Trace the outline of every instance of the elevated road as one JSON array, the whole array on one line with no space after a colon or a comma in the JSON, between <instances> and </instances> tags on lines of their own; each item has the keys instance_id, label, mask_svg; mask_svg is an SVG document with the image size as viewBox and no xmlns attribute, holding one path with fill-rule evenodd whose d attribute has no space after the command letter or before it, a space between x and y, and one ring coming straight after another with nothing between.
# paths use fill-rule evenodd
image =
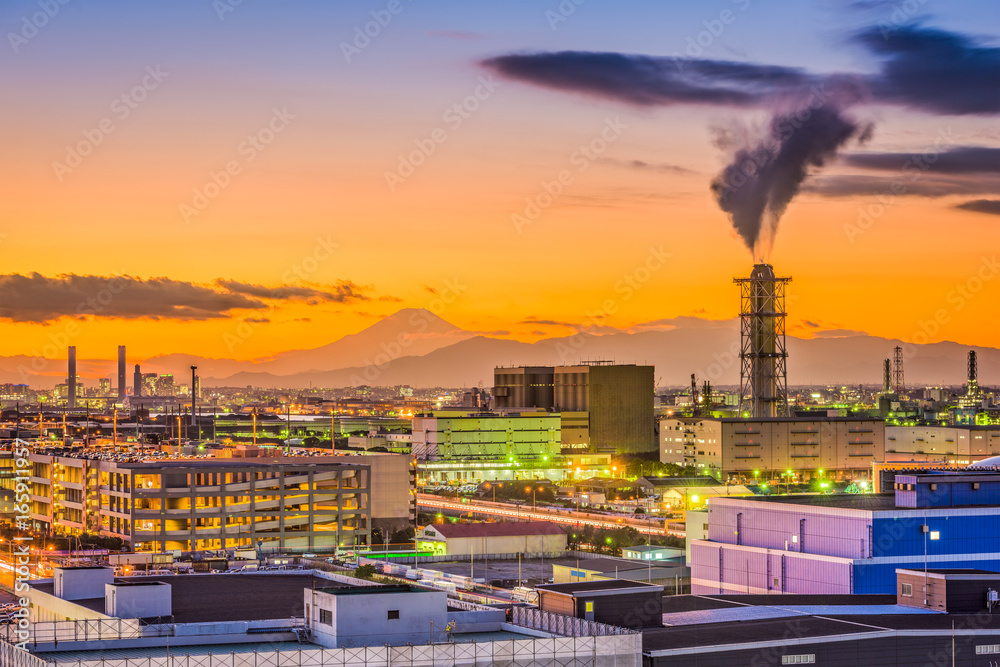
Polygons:
<instances>
[{"instance_id":1,"label":"elevated road","mask_svg":"<svg viewBox=\"0 0 1000 667\"><path fill-rule=\"evenodd\" d=\"M612 529L630 526L645 534L661 535L667 534L664 519L652 516L648 519L632 517L621 517L577 511L569 509L542 507L533 508L529 505L521 505L468 499L464 501L427 494L417 493L417 504L420 508L458 514L468 514L513 520L527 520L550 521L567 525L580 526L586 525L608 529ZM683 536L681 532L673 531L668 534Z\"/></svg>"}]
</instances>

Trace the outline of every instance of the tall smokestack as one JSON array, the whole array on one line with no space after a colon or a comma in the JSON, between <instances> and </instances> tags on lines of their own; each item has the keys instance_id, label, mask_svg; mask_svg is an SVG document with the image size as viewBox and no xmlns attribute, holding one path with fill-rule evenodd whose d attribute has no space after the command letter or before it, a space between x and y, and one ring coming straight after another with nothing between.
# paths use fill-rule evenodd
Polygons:
<instances>
[{"instance_id":1,"label":"tall smokestack","mask_svg":"<svg viewBox=\"0 0 1000 667\"><path fill-rule=\"evenodd\" d=\"M785 332L785 289L791 278L775 276L771 264L759 263L754 265L750 278L733 279L741 288L741 381L740 410L741 416L747 413L753 418L782 417L788 416Z\"/></svg>"},{"instance_id":2,"label":"tall smokestack","mask_svg":"<svg viewBox=\"0 0 1000 667\"><path fill-rule=\"evenodd\" d=\"M133 395L136 397L140 397L142 394L142 376L141 369L139 364L135 364L134 368L133 383Z\"/></svg>"},{"instance_id":3,"label":"tall smokestack","mask_svg":"<svg viewBox=\"0 0 1000 667\"><path fill-rule=\"evenodd\" d=\"M975 350L971 350L968 354L968 372L967 395L972 396L976 396L979 394L978 381L978 373L977 354Z\"/></svg>"},{"instance_id":4,"label":"tall smokestack","mask_svg":"<svg viewBox=\"0 0 1000 667\"><path fill-rule=\"evenodd\" d=\"M200 440L200 430L198 426L197 411L196 412L197 398L197 373L196 375L197 366L193 365L191 367L191 424L194 429L195 439Z\"/></svg>"},{"instance_id":5,"label":"tall smokestack","mask_svg":"<svg viewBox=\"0 0 1000 667\"><path fill-rule=\"evenodd\" d=\"M76 346L68 346L68 376L67 380L68 388L68 395L67 404L70 409L76 408L77 392L77 381Z\"/></svg>"},{"instance_id":6,"label":"tall smokestack","mask_svg":"<svg viewBox=\"0 0 1000 667\"><path fill-rule=\"evenodd\" d=\"M126 347L121 344L118 348L118 397L119 401L123 401L126 396Z\"/></svg>"},{"instance_id":7,"label":"tall smokestack","mask_svg":"<svg viewBox=\"0 0 1000 667\"><path fill-rule=\"evenodd\" d=\"M892 367L890 358L884 359L883 378L883 393L888 394L892 392Z\"/></svg>"}]
</instances>

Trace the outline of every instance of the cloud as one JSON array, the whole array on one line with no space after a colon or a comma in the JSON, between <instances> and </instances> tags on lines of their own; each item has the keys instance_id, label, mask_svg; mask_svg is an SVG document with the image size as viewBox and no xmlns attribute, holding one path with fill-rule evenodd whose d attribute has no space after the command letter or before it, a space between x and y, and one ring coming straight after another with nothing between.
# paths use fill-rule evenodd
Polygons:
<instances>
[{"instance_id":1,"label":"cloud","mask_svg":"<svg viewBox=\"0 0 1000 667\"><path fill-rule=\"evenodd\" d=\"M831 330L817 331L813 334L814 338L839 338L861 336L866 336L871 335L866 332L862 331L847 329L829 329Z\"/></svg>"},{"instance_id":2,"label":"cloud","mask_svg":"<svg viewBox=\"0 0 1000 667\"><path fill-rule=\"evenodd\" d=\"M933 114L992 114L1000 112L1000 88L995 81L1000 67L1000 50L963 34L914 25L899 27L886 36L879 26L852 34L848 42L862 46L877 61L875 73L817 74L796 67L718 60L604 52L569 51L512 53L483 60L479 64L503 77L554 90L567 91L641 107L681 105L699 105L737 107L772 106L782 98L800 98L811 89L846 92L857 100L868 96L872 101L918 109Z\"/></svg>"},{"instance_id":3,"label":"cloud","mask_svg":"<svg viewBox=\"0 0 1000 667\"><path fill-rule=\"evenodd\" d=\"M613 158L601 158L599 162L612 165L639 170L663 173L684 174L698 173L693 170L677 165L666 163L649 162L637 159L628 160L624 160Z\"/></svg>"},{"instance_id":4,"label":"cloud","mask_svg":"<svg viewBox=\"0 0 1000 667\"><path fill-rule=\"evenodd\" d=\"M483 60L481 65L505 77L550 89L570 91L638 106L656 106L686 104L717 105L744 107L759 105L776 94L797 92L822 83L826 78L810 74L799 68L699 59L690 59L605 52L562 51L509 54Z\"/></svg>"},{"instance_id":5,"label":"cloud","mask_svg":"<svg viewBox=\"0 0 1000 667\"><path fill-rule=\"evenodd\" d=\"M850 166L873 170L900 171L906 166L918 168L924 172L948 174L985 173L1000 173L1000 148L973 146L956 146L941 152L930 151L926 153L851 153L844 156L843 161Z\"/></svg>"},{"instance_id":6,"label":"cloud","mask_svg":"<svg viewBox=\"0 0 1000 667\"><path fill-rule=\"evenodd\" d=\"M680 316L678 317L661 319L637 324L629 328L628 331L635 332L654 330L667 330L680 329L695 330L720 329L733 329L737 323L737 319L733 318L720 320L716 320L692 316Z\"/></svg>"},{"instance_id":7,"label":"cloud","mask_svg":"<svg viewBox=\"0 0 1000 667\"><path fill-rule=\"evenodd\" d=\"M102 317L132 319L146 318L155 319L202 320L228 317L233 310L266 308L265 304L251 295L218 290L211 287L162 277L145 279L128 276L107 276L64 274L52 278L32 273L27 275L15 274L0 275L0 318L18 322L47 323L64 316L80 317L89 315Z\"/></svg>"},{"instance_id":8,"label":"cloud","mask_svg":"<svg viewBox=\"0 0 1000 667\"><path fill-rule=\"evenodd\" d=\"M899 27L886 35L879 26L854 34L852 41L861 45L881 60L881 71L869 77L869 85L880 101L916 108L939 114L994 114L1000 112L1000 88L997 84L997 74L1000 69L1000 48L985 46L973 37L918 25Z\"/></svg>"},{"instance_id":9,"label":"cloud","mask_svg":"<svg viewBox=\"0 0 1000 667\"><path fill-rule=\"evenodd\" d=\"M533 316L529 316L520 322L520 324L529 324L541 326L549 326L562 327L577 328L581 325L574 323L557 321L549 319L540 319Z\"/></svg>"},{"instance_id":10,"label":"cloud","mask_svg":"<svg viewBox=\"0 0 1000 667\"><path fill-rule=\"evenodd\" d=\"M803 320L803 322L807 327L814 328L819 328L821 325L818 323L808 320Z\"/></svg>"},{"instance_id":11,"label":"cloud","mask_svg":"<svg viewBox=\"0 0 1000 667\"><path fill-rule=\"evenodd\" d=\"M249 317L244 319L245 322L253 324L258 324L269 323L272 321L268 318L257 318Z\"/></svg>"},{"instance_id":12,"label":"cloud","mask_svg":"<svg viewBox=\"0 0 1000 667\"><path fill-rule=\"evenodd\" d=\"M303 300L315 303L320 301L342 303L371 300L362 292L363 288L350 281L340 281L324 290L306 286L292 285L281 285L274 287L223 279L217 279L216 284L234 293L243 294L261 299L278 300Z\"/></svg>"},{"instance_id":13,"label":"cloud","mask_svg":"<svg viewBox=\"0 0 1000 667\"><path fill-rule=\"evenodd\" d=\"M896 196L907 195L929 197L940 197L954 195L1000 194L1000 184L995 177L981 176L960 177L944 175L922 175L917 171L910 171L894 177L879 177L868 175L823 175L815 177L802 188L806 191L832 197L839 197L882 194Z\"/></svg>"},{"instance_id":14,"label":"cloud","mask_svg":"<svg viewBox=\"0 0 1000 667\"><path fill-rule=\"evenodd\" d=\"M955 208L968 211L994 215L1000 215L1000 200L981 199L977 199L960 204L955 206Z\"/></svg>"}]
</instances>

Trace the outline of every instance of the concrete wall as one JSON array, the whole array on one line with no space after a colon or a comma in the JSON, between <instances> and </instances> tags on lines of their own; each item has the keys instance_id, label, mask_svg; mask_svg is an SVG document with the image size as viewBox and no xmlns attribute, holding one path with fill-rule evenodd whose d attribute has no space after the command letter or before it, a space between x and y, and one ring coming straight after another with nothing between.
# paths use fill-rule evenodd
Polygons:
<instances>
[{"instance_id":1,"label":"concrete wall","mask_svg":"<svg viewBox=\"0 0 1000 667\"><path fill-rule=\"evenodd\" d=\"M105 607L107 615L122 618L144 618L167 617L171 616L172 612L171 586L167 583L154 581L148 582L121 584L105 584Z\"/></svg>"},{"instance_id":2,"label":"concrete wall","mask_svg":"<svg viewBox=\"0 0 1000 667\"><path fill-rule=\"evenodd\" d=\"M63 568L56 567L54 571L54 596L66 600L79 600L105 597L105 585L112 582L114 578L114 569L109 567Z\"/></svg>"},{"instance_id":3,"label":"concrete wall","mask_svg":"<svg viewBox=\"0 0 1000 667\"><path fill-rule=\"evenodd\" d=\"M374 588L372 593L335 594L331 592L306 590L304 594L309 616L309 623L314 641L322 646L334 648L355 647L369 645L403 645L409 643L418 644L444 640L446 636L447 616L447 593L430 591L380 592ZM330 625L320 622L321 610L331 611L332 621ZM398 618L389 619L389 611L398 612Z\"/></svg>"}]
</instances>

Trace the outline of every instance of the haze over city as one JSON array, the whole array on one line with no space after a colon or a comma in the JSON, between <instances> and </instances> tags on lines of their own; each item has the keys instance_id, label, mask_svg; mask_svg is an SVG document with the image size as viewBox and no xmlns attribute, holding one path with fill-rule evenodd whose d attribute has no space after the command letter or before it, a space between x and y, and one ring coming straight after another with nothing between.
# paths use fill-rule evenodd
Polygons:
<instances>
[{"instance_id":1,"label":"haze over city","mask_svg":"<svg viewBox=\"0 0 1000 667\"><path fill-rule=\"evenodd\" d=\"M379 3L232 3L225 1L152 5L111 2L63 4L38 28L27 5L5 3L0 18L9 31L2 75L8 89L25 91L4 110L2 173L9 195L2 201L5 275L0 278L0 329L6 381L36 358L62 359L69 343L104 376L123 341L137 361L177 353L220 359L267 361L286 351L317 348L364 329L404 308L425 309L470 334L527 343L571 336L732 327L737 310L733 276L746 274L754 260L741 214L716 186L727 168L782 134L781 123L843 129L794 165L764 176L777 200L755 202L766 240L757 248L783 275L791 275L788 335L822 340L864 333L889 340L1000 348L996 327L981 312L1000 297L997 275L998 89L995 3L757 2L682 3L404 2L387 15ZM52 385L64 372L55 366L31 370L26 381ZM715 349L693 353L692 367L706 368ZM253 364L221 370L219 377L261 368ZM363 358L315 370L366 366ZM802 373L803 381L832 379Z\"/></svg>"}]
</instances>

